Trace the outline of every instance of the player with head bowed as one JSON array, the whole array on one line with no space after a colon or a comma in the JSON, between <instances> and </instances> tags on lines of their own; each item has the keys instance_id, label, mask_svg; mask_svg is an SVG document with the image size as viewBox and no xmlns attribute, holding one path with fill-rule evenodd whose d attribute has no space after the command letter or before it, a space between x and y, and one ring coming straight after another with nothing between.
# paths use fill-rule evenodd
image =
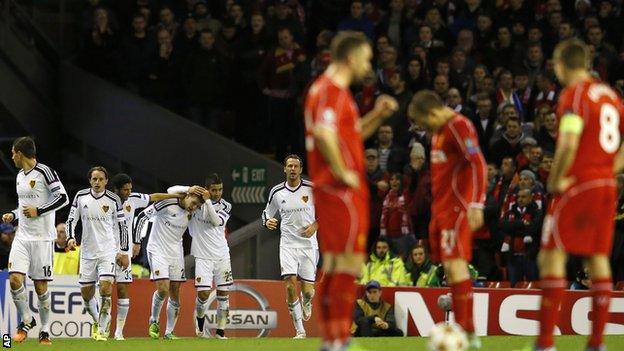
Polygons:
<instances>
[{"instance_id":1,"label":"player with head bowed","mask_svg":"<svg viewBox=\"0 0 624 351\"><path fill-rule=\"evenodd\" d=\"M233 283L233 278L231 266L230 253L226 237L226 228L233 206L223 198L223 182L217 173L207 176L205 187L193 186L175 186L168 189L169 193L195 194L201 196L204 202L199 210L194 212L189 224L189 232L192 238L191 253L195 258L195 286L197 290L195 317L196 334L200 337L210 337L211 335L206 324L206 315L211 289L216 289L217 308L215 337L219 339L226 339L225 330L229 313L229 291Z\"/></svg>"},{"instance_id":2,"label":"player with head bowed","mask_svg":"<svg viewBox=\"0 0 624 351\"><path fill-rule=\"evenodd\" d=\"M151 310L148 333L150 337L156 339L160 338L160 325L159 320L162 305L165 299L169 297L167 305L167 320L164 338L170 340L179 339L173 332L179 315L180 303L180 285L186 281L182 243L183 236L195 211L200 208L204 201L201 196L194 194L186 194L183 198L163 200L150 205L137 216L133 230L133 244L141 244L141 234L151 218L154 222L148 235L147 256L151 271L151 280L155 281L157 288L152 297Z\"/></svg>"},{"instance_id":3,"label":"player with head bowed","mask_svg":"<svg viewBox=\"0 0 624 351\"><path fill-rule=\"evenodd\" d=\"M481 344L475 333L473 318L473 303L472 282L469 274L468 265L472 257L472 234L481 228L484 222L483 210L485 201L487 177L486 164L480 148L476 131L472 123L464 116L446 106L438 95L432 91L422 90L414 95L408 109L408 116L412 123L420 125L433 132L431 153L432 197L432 214L429 228L431 247L431 259L435 262L442 262L452 291L453 307L456 322L467 332L472 348L479 349Z\"/></svg>"}]
</instances>

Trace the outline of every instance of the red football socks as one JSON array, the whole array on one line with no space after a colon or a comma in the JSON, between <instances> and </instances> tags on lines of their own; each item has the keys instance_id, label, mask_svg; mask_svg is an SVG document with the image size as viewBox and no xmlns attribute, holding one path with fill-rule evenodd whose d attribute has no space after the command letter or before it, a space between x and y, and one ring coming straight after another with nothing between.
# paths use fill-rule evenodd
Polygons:
<instances>
[{"instance_id":1,"label":"red football socks","mask_svg":"<svg viewBox=\"0 0 624 351\"><path fill-rule=\"evenodd\" d=\"M319 282L316 287L317 291L319 309L321 332L323 341L331 340L329 332L331 327L330 324L329 303L329 299L331 295L329 288L332 278L331 272L325 272L322 278Z\"/></svg>"},{"instance_id":2,"label":"red football socks","mask_svg":"<svg viewBox=\"0 0 624 351\"><path fill-rule=\"evenodd\" d=\"M593 319L592 322L592 332L588 342L588 347L599 347L603 342L603 335L609 314L609 308L612 291L612 282L610 278L594 280L591 288L592 294Z\"/></svg>"},{"instance_id":3,"label":"red football socks","mask_svg":"<svg viewBox=\"0 0 624 351\"><path fill-rule=\"evenodd\" d=\"M563 298L564 290L566 285L566 281L560 277L546 276L540 282L540 286L542 290L542 297L540 311L540 334L537 340L537 347L544 348L552 347L554 344L554 339L553 334L555 326L558 320L560 304Z\"/></svg>"},{"instance_id":4,"label":"red football socks","mask_svg":"<svg viewBox=\"0 0 624 351\"><path fill-rule=\"evenodd\" d=\"M456 323L460 325L467 333L474 333L473 310L473 302L472 283L470 279L457 283L451 284L453 307L454 314Z\"/></svg>"},{"instance_id":5,"label":"red football socks","mask_svg":"<svg viewBox=\"0 0 624 351\"><path fill-rule=\"evenodd\" d=\"M350 331L352 322L356 291L355 280L355 276L345 273L333 273L330 284L327 292L329 293L328 298L329 329L330 340L337 340L344 342L349 339L351 335Z\"/></svg>"}]
</instances>

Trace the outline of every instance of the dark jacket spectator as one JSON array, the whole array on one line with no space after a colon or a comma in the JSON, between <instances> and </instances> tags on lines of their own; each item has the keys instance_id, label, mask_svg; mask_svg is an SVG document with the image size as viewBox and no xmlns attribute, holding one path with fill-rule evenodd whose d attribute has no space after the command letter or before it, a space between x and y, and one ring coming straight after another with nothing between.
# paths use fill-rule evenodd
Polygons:
<instances>
[{"instance_id":1,"label":"dark jacket spectator","mask_svg":"<svg viewBox=\"0 0 624 351\"><path fill-rule=\"evenodd\" d=\"M181 28L177 33L174 39L174 46L182 62L186 61L193 51L195 51L199 45L199 39L200 33L199 33L196 19L192 17L189 17L185 19Z\"/></svg>"},{"instance_id":2,"label":"dark jacket spectator","mask_svg":"<svg viewBox=\"0 0 624 351\"><path fill-rule=\"evenodd\" d=\"M213 34L208 30L202 30L200 37L200 47L192 53L184 67L183 79L187 101L193 118L196 122L210 126L215 129L218 129L219 121L219 112L222 108L222 96L223 92L220 85L225 76L225 66L221 57L214 46L215 39Z\"/></svg>"},{"instance_id":3,"label":"dark jacket spectator","mask_svg":"<svg viewBox=\"0 0 624 351\"><path fill-rule=\"evenodd\" d=\"M484 155L487 159L490 155L490 144L496 128L496 116L492 104L491 98L486 94L479 94L477 101L477 110L474 117L470 118L477 132L479 140L479 145L480 145Z\"/></svg>"},{"instance_id":4,"label":"dark jacket spectator","mask_svg":"<svg viewBox=\"0 0 624 351\"><path fill-rule=\"evenodd\" d=\"M515 157L522 151L521 142L524 137L519 120L509 119L505 126L505 131L502 136L502 138L491 145L491 151L490 160L499 165L504 157Z\"/></svg>"},{"instance_id":5,"label":"dark jacket spectator","mask_svg":"<svg viewBox=\"0 0 624 351\"><path fill-rule=\"evenodd\" d=\"M353 319L353 323L351 331L354 336L369 337L374 337L403 336L403 332L396 328L396 323L394 315L394 307L381 299L382 290L379 282L372 280L366 286L366 292L363 298L356 300Z\"/></svg>"},{"instance_id":6,"label":"dark jacket spectator","mask_svg":"<svg viewBox=\"0 0 624 351\"><path fill-rule=\"evenodd\" d=\"M370 194L370 216L369 247L376 240L379 235L380 229L380 223L382 212L383 202L389 189L389 181L390 175L379 168L378 153L376 149L368 149L365 151L366 163L366 173Z\"/></svg>"},{"instance_id":7,"label":"dark jacket spectator","mask_svg":"<svg viewBox=\"0 0 624 351\"><path fill-rule=\"evenodd\" d=\"M123 40L122 45L122 65L125 82L129 84L130 88L135 91L138 91L144 87L148 76L151 62L157 50L157 44L152 34L146 30L147 24L145 18L141 15L134 15L132 25L132 33Z\"/></svg>"},{"instance_id":8,"label":"dark jacket spectator","mask_svg":"<svg viewBox=\"0 0 624 351\"><path fill-rule=\"evenodd\" d=\"M380 168L384 171L392 173L402 172L404 166L407 162L407 156L405 150L397 144L393 143L394 134L392 126L388 125L384 125L378 129L377 138L377 149L379 153L379 160Z\"/></svg>"},{"instance_id":9,"label":"dark jacket spectator","mask_svg":"<svg viewBox=\"0 0 624 351\"><path fill-rule=\"evenodd\" d=\"M412 227L412 231L417 239L428 239L428 227L431 217L431 205L432 201L431 188L431 176L430 172L426 167L426 157L424 147L419 143L414 143L410 153L410 161L405 167L403 173L404 178L403 182L408 199L408 211L410 218Z\"/></svg>"},{"instance_id":10,"label":"dark jacket spectator","mask_svg":"<svg viewBox=\"0 0 624 351\"><path fill-rule=\"evenodd\" d=\"M368 38L372 40L374 36L374 26L372 22L364 15L364 6L362 1L352 1L350 8L350 16L344 19L339 23L337 27L338 31L350 30L363 32Z\"/></svg>"},{"instance_id":11,"label":"dark jacket spectator","mask_svg":"<svg viewBox=\"0 0 624 351\"><path fill-rule=\"evenodd\" d=\"M93 73L105 78L115 80L119 79L118 64L118 59L119 33L112 25L109 18L110 14L105 8L97 8L93 13L93 25L88 30L85 36L83 54L83 66Z\"/></svg>"}]
</instances>

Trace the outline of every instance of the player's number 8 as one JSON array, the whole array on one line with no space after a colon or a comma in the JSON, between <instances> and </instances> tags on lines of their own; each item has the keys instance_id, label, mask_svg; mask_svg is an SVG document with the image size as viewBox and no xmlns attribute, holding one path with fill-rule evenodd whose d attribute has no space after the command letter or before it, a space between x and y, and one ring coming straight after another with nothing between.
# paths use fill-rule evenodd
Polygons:
<instances>
[{"instance_id":1,"label":"player's number 8","mask_svg":"<svg viewBox=\"0 0 624 351\"><path fill-rule=\"evenodd\" d=\"M620 116L616 108L611 104L603 104L600 113L600 124L601 128L599 138L600 145L606 153L615 153L618 149L620 145L619 120Z\"/></svg>"}]
</instances>

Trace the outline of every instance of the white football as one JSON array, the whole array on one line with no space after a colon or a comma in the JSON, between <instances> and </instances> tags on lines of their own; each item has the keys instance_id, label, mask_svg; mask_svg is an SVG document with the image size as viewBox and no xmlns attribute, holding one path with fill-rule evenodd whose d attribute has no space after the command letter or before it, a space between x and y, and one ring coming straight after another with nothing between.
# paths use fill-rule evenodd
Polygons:
<instances>
[{"instance_id":1,"label":"white football","mask_svg":"<svg viewBox=\"0 0 624 351\"><path fill-rule=\"evenodd\" d=\"M468 349L469 344L468 339L466 334L460 326L454 323L446 323L442 322L435 325L430 332L428 346L431 351L464 351Z\"/></svg>"}]
</instances>

